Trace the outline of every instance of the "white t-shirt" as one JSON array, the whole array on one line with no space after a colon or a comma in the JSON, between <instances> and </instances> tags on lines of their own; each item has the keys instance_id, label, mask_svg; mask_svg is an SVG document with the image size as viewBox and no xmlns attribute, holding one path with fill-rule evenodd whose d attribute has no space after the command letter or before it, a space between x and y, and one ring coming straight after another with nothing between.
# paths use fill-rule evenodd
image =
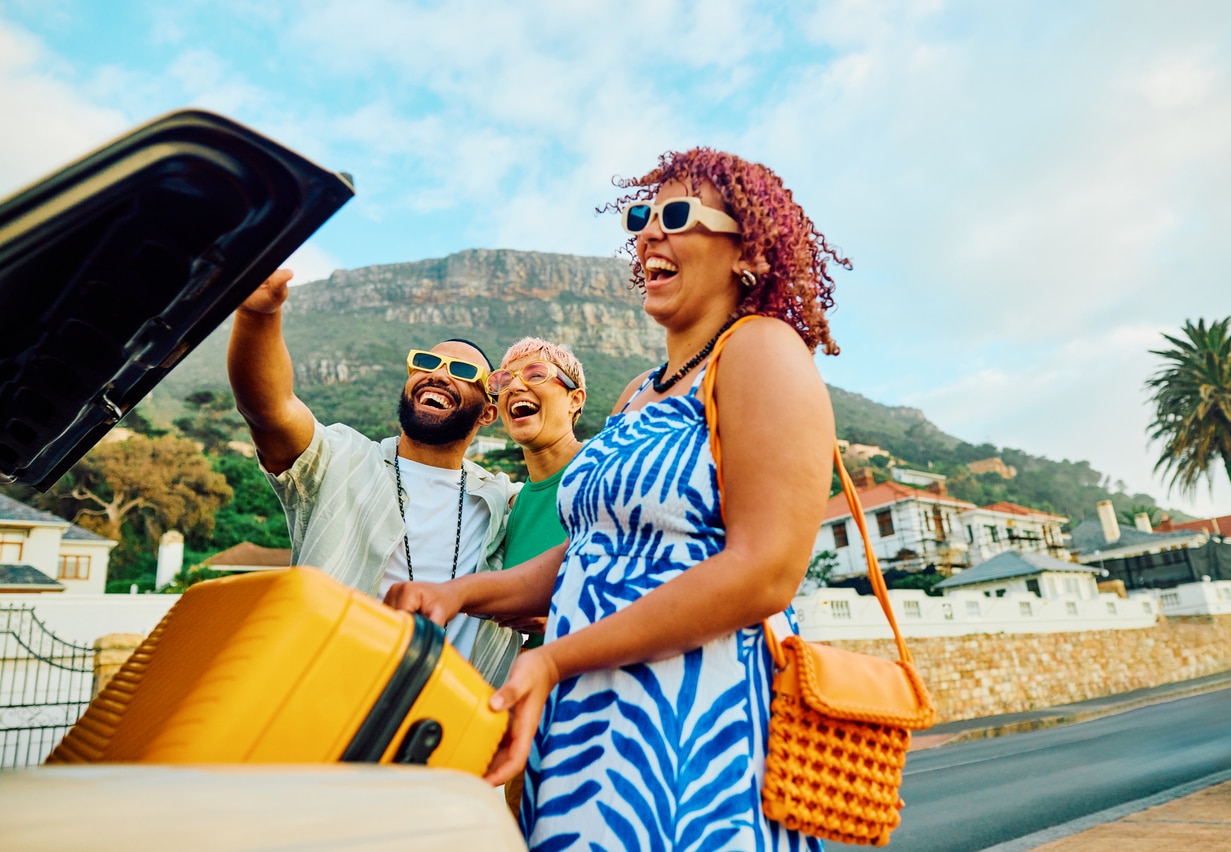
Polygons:
<instances>
[{"instance_id":1,"label":"white t-shirt","mask_svg":"<svg viewBox=\"0 0 1231 852\"><path fill-rule=\"evenodd\" d=\"M461 471L444 469L422 464L399 456L398 461L404 499L404 516L415 581L444 582L451 578L457 529ZM461 533L456 576L473 573L479 561L484 536L490 523L490 513L484 499L468 493L463 500ZM480 623L476 618L460 615L446 625L446 637L463 657L469 659ZM379 597L383 599L392 584L409 580L405 549L400 545L395 548L379 588Z\"/></svg>"}]
</instances>

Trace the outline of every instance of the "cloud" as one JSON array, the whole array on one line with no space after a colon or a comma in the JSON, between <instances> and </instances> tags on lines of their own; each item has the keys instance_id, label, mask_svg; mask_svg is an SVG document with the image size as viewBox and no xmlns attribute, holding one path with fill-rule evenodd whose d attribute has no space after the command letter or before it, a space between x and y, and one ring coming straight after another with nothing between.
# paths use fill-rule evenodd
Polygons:
<instances>
[{"instance_id":1,"label":"cloud","mask_svg":"<svg viewBox=\"0 0 1231 852\"><path fill-rule=\"evenodd\" d=\"M294 285L327 279L332 272L342 267L335 258L310 240L299 247L285 262L283 266L294 271Z\"/></svg>"},{"instance_id":2,"label":"cloud","mask_svg":"<svg viewBox=\"0 0 1231 852\"><path fill-rule=\"evenodd\" d=\"M65 66L36 38L0 17L0 120L7 128L0 136L0 195L8 194L84 154L122 132L128 122L122 112L98 105L83 97L64 77Z\"/></svg>"}]
</instances>

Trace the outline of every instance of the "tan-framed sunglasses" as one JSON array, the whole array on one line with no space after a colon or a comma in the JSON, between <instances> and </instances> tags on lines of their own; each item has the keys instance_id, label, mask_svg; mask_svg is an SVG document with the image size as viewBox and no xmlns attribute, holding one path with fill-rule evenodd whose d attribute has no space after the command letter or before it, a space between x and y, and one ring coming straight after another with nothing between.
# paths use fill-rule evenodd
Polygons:
<instances>
[{"instance_id":1,"label":"tan-framed sunglasses","mask_svg":"<svg viewBox=\"0 0 1231 852\"><path fill-rule=\"evenodd\" d=\"M554 363L547 361L533 361L517 370L499 369L486 378L486 389L493 398L506 392L515 378L519 378L527 387L540 385L554 378L568 389L573 391L578 385Z\"/></svg>"},{"instance_id":2,"label":"tan-framed sunglasses","mask_svg":"<svg viewBox=\"0 0 1231 852\"><path fill-rule=\"evenodd\" d=\"M737 221L723 211L706 206L699 198L690 196L669 199L658 204L643 201L630 203L621 210L623 227L628 233L635 234L645 230L657 215L663 233L670 234L682 232L702 223L710 232L739 234L741 230Z\"/></svg>"},{"instance_id":3,"label":"tan-framed sunglasses","mask_svg":"<svg viewBox=\"0 0 1231 852\"><path fill-rule=\"evenodd\" d=\"M407 357L407 365L408 377L416 371L435 372L444 364L449 375L461 381L473 382L484 388L488 375L487 369L470 361L428 351L411 349Z\"/></svg>"}]
</instances>

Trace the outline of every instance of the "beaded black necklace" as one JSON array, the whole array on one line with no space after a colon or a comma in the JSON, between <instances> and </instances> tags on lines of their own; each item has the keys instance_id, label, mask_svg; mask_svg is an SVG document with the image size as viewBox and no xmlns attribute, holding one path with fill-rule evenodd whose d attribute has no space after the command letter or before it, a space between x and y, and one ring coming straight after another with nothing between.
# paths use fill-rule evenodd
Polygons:
<instances>
[{"instance_id":1,"label":"beaded black necklace","mask_svg":"<svg viewBox=\"0 0 1231 852\"><path fill-rule=\"evenodd\" d=\"M458 502L458 513L452 569L450 577L452 579L456 577L460 548L460 541L462 526L464 500L466 492L466 471L463 465L461 472ZM400 476L400 465L396 457L394 463L397 494L400 516L403 520L403 527L405 524L404 493ZM413 581L413 570L408 540L408 533L404 530L403 540L409 579Z\"/></svg>"},{"instance_id":2,"label":"beaded black necklace","mask_svg":"<svg viewBox=\"0 0 1231 852\"><path fill-rule=\"evenodd\" d=\"M653 377L653 388L656 393L665 393L707 357L708 357L720 336L731 327L738 317L733 315L702 348L672 376L664 380L663 377L668 366L665 362Z\"/></svg>"}]
</instances>

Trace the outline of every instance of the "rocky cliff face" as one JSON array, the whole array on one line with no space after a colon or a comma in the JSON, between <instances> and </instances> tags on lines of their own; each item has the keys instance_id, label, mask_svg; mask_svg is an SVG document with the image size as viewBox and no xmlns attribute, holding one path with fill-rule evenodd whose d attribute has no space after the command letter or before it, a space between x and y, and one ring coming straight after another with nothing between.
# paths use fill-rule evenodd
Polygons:
<instances>
[{"instance_id":1,"label":"rocky cliff face","mask_svg":"<svg viewBox=\"0 0 1231 852\"><path fill-rule=\"evenodd\" d=\"M626 260L503 250L475 249L431 260L336 271L329 279L297 287L288 309L299 314L372 314L387 321L424 326L501 329L502 336L531 334L567 344L579 351L593 351L617 357L639 357L654 360L664 356L663 331L641 310L639 296L629 288L629 266Z\"/></svg>"}]
</instances>

